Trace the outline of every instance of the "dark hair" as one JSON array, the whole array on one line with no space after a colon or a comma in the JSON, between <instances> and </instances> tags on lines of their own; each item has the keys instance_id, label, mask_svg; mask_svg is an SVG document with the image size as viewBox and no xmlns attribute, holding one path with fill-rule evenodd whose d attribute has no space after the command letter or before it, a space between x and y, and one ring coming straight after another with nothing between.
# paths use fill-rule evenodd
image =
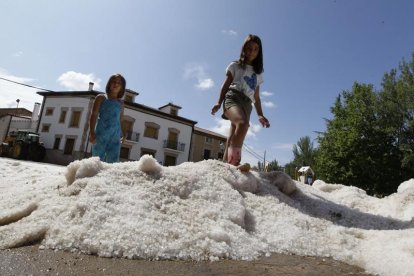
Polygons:
<instances>
[{"instance_id":1,"label":"dark hair","mask_svg":"<svg viewBox=\"0 0 414 276\"><path fill-rule=\"evenodd\" d=\"M107 83L106 88L105 90L107 94L110 92L110 85L112 81L116 78L120 78L122 83L122 87L120 93L118 95L119 100L121 98L122 98L125 92L126 86L126 81L124 77L120 74L113 74L109 79Z\"/></svg>"},{"instance_id":2,"label":"dark hair","mask_svg":"<svg viewBox=\"0 0 414 276\"><path fill-rule=\"evenodd\" d=\"M238 63L242 66L240 67L245 68L246 64L245 57L245 48L248 43L252 41L258 44L259 48L259 51L257 56L253 61L252 65L255 73L260 74L264 71L263 66L263 52L261 40L258 36L251 34L249 34L246 38L242 47L240 57Z\"/></svg>"}]
</instances>

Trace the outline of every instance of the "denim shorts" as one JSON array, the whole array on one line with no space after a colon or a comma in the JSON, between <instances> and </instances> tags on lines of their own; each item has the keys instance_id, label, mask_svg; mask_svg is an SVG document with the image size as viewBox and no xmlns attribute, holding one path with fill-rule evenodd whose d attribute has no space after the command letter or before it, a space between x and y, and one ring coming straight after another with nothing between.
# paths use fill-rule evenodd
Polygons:
<instances>
[{"instance_id":1,"label":"denim shorts","mask_svg":"<svg viewBox=\"0 0 414 276\"><path fill-rule=\"evenodd\" d=\"M225 116L224 111L230 108L230 107L237 106L241 108L244 112L246 116L246 120L248 121L250 120L250 116L252 109L252 102L249 97L248 97L243 93L239 91L231 89L226 92L225 98L223 102L223 111L222 118L226 120L228 120L229 119Z\"/></svg>"}]
</instances>

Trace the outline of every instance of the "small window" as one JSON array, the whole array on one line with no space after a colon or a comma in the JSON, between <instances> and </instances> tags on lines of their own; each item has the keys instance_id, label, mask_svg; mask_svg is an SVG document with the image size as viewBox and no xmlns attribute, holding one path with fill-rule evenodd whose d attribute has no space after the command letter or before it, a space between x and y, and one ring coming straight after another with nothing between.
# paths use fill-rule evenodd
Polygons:
<instances>
[{"instance_id":1,"label":"small window","mask_svg":"<svg viewBox=\"0 0 414 276\"><path fill-rule=\"evenodd\" d=\"M54 149L58 150L60 145L61 139L61 137L56 137L54 142L53 149Z\"/></svg>"},{"instance_id":2,"label":"small window","mask_svg":"<svg viewBox=\"0 0 414 276\"><path fill-rule=\"evenodd\" d=\"M42 130L40 131L45 132L49 132L50 128L50 124L43 124L42 126Z\"/></svg>"},{"instance_id":3,"label":"small window","mask_svg":"<svg viewBox=\"0 0 414 276\"><path fill-rule=\"evenodd\" d=\"M213 141L214 140L210 137L206 137L206 139L205 139L207 143L212 143Z\"/></svg>"},{"instance_id":4,"label":"small window","mask_svg":"<svg viewBox=\"0 0 414 276\"><path fill-rule=\"evenodd\" d=\"M64 154L67 155L72 155L75 142L75 139L73 138L68 138L67 137L65 146L64 150Z\"/></svg>"},{"instance_id":5,"label":"small window","mask_svg":"<svg viewBox=\"0 0 414 276\"><path fill-rule=\"evenodd\" d=\"M130 148L126 147L121 147L120 154L120 158L125 159L129 159Z\"/></svg>"},{"instance_id":6,"label":"small window","mask_svg":"<svg viewBox=\"0 0 414 276\"><path fill-rule=\"evenodd\" d=\"M160 126L157 124L149 122L146 122L145 125L144 137L152 138L154 139L158 139L158 135Z\"/></svg>"},{"instance_id":7,"label":"small window","mask_svg":"<svg viewBox=\"0 0 414 276\"><path fill-rule=\"evenodd\" d=\"M176 116L177 116L178 112L177 113L177 109L171 109L170 112L171 115Z\"/></svg>"},{"instance_id":8,"label":"small window","mask_svg":"<svg viewBox=\"0 0 414 276\"><path fill-rule=\"evenodd\" d=\"M48 107L50 108L46 108L45 116L52 116L53 114L54 108Z\"/></svg>"},{"instance_id":9,"label":"small window","mask_svg":"<svg viewBox=\"0 0 414 276\"><path fill-rule=\"evenodd\" d=\"M174 156L166 155L165 157L164 166L175 166L176 164L176 157Z\"/></svg>"},{"instance_id":10,"label":"small window","mask_svg":"<svg viewBox=\"0 0 414 276\"><path fill-rule=\"evenodd\" d=\"M127 102L133 102L133 97L130 95L125 95L124 101Z\"/></svg>"},{"instance_id":11,"label":"small window","mask_svg":"<svg viewBox=\"0 0 414 276\"><path fill-rule=\"evenodd\" d=\"M74 111L73 110L72 115L70 122L69 127L79 127L79 124L81 115L81 111Z\"/></svg>"},{"instance_id":12,"label":"small window","mask_svg":"<svg viewBox=\"0 0 414 276\"><path fill-rule=\"evenodd\" d=\"M67 110L62 110L59 118L59 123L64 123L65 121L66 116L67 112Z\"/></svg>"},{"instance_id":13,"label":"small window","mask_svg":"<svg viewBox=\"0 0 414 276\"><path fill-rule=\"evenodd\" d=\"M142 148L141 150L141 154L140 156L146 155L147 154L153 156L155 158L156 151L155 150Z\"/></svg>"}]
</instances>

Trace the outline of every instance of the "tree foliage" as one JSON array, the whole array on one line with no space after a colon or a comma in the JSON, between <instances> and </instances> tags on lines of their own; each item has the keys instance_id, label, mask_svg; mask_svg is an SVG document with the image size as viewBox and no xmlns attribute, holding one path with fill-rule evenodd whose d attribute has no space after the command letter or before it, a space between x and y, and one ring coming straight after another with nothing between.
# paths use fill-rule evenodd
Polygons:
<instances>
[{"instance_id":1,"label":"tree foliage","mask_svg":"<svg viewBox=\"0 0 414 276\"><path fill-rule=\"evenodd\" d=\"M357 186L372 194L388 194L394 192L402 181L414 176L414 86L414 52L413 59L408 63L404 61L399 66L400 72L392 70L384 75L381 91L376 92L372 85L366 84L354 83L351 91L343 91L337 98L331 110L334 119L327 120L327 131L318 136L319 148L316 157L316 165L319 177L330 183L340 183Z\"/></svg>"},{"instance_id":2,"label":"tree foliage","mask_svg":"<svg viewBox=\"0 0 414 276\"><path fill-rule=\"evenodd\" d=\"M317 149L315 149L313 143L308 135L300 138L298 142L293 146L293 150L294 160L291 162L285 165L285 172L295 179L297 178L297 171L300 167L305 166L310 166L314 168L316 164L315 161L315 157L317 153Z\"/></svg>"},{"instance_id":3,"label":"tree foliage","mask_svg":"<svg viewBox=\"0 0 414 276\"><path fill-rule=\"evenodd\" d=\"M274 171L280 171L284 169L279 165L279 164L277 160L274 160L270 162L265 166L264 167L264 163L259 161L257 166L257 170L262 171L269 171L267 172Z\"/></svg>"}]
</instances>

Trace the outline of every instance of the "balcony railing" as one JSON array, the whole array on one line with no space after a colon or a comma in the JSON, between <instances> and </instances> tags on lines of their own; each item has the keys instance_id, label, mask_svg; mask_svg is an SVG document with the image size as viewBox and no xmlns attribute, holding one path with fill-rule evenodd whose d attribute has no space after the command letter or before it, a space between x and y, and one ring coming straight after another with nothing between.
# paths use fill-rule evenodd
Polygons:
<instances>
[{"instance_id":1,"label":"balcony railing","mask_svg":"<svg viewBox=\"0 0 414 276\"><path fill-rule=\"evenodd\" d=\"M185 148L185 143L180 143L176 141L166 140L164 140L164 144L163 147L169 149L171 149L179 151L184 152Z\"/></svg>"},{"instance_id":2,"label":"balcony railing","mask_svg":"<svg viewBox=\"0 0 414 276\"><path fill-rule=\"evenodd\" d=\"M140 135L141 134L137 132L127 131L126 134L126 139L131 141L138 142L139 142Z\"/></svg>"}]
</instances>

